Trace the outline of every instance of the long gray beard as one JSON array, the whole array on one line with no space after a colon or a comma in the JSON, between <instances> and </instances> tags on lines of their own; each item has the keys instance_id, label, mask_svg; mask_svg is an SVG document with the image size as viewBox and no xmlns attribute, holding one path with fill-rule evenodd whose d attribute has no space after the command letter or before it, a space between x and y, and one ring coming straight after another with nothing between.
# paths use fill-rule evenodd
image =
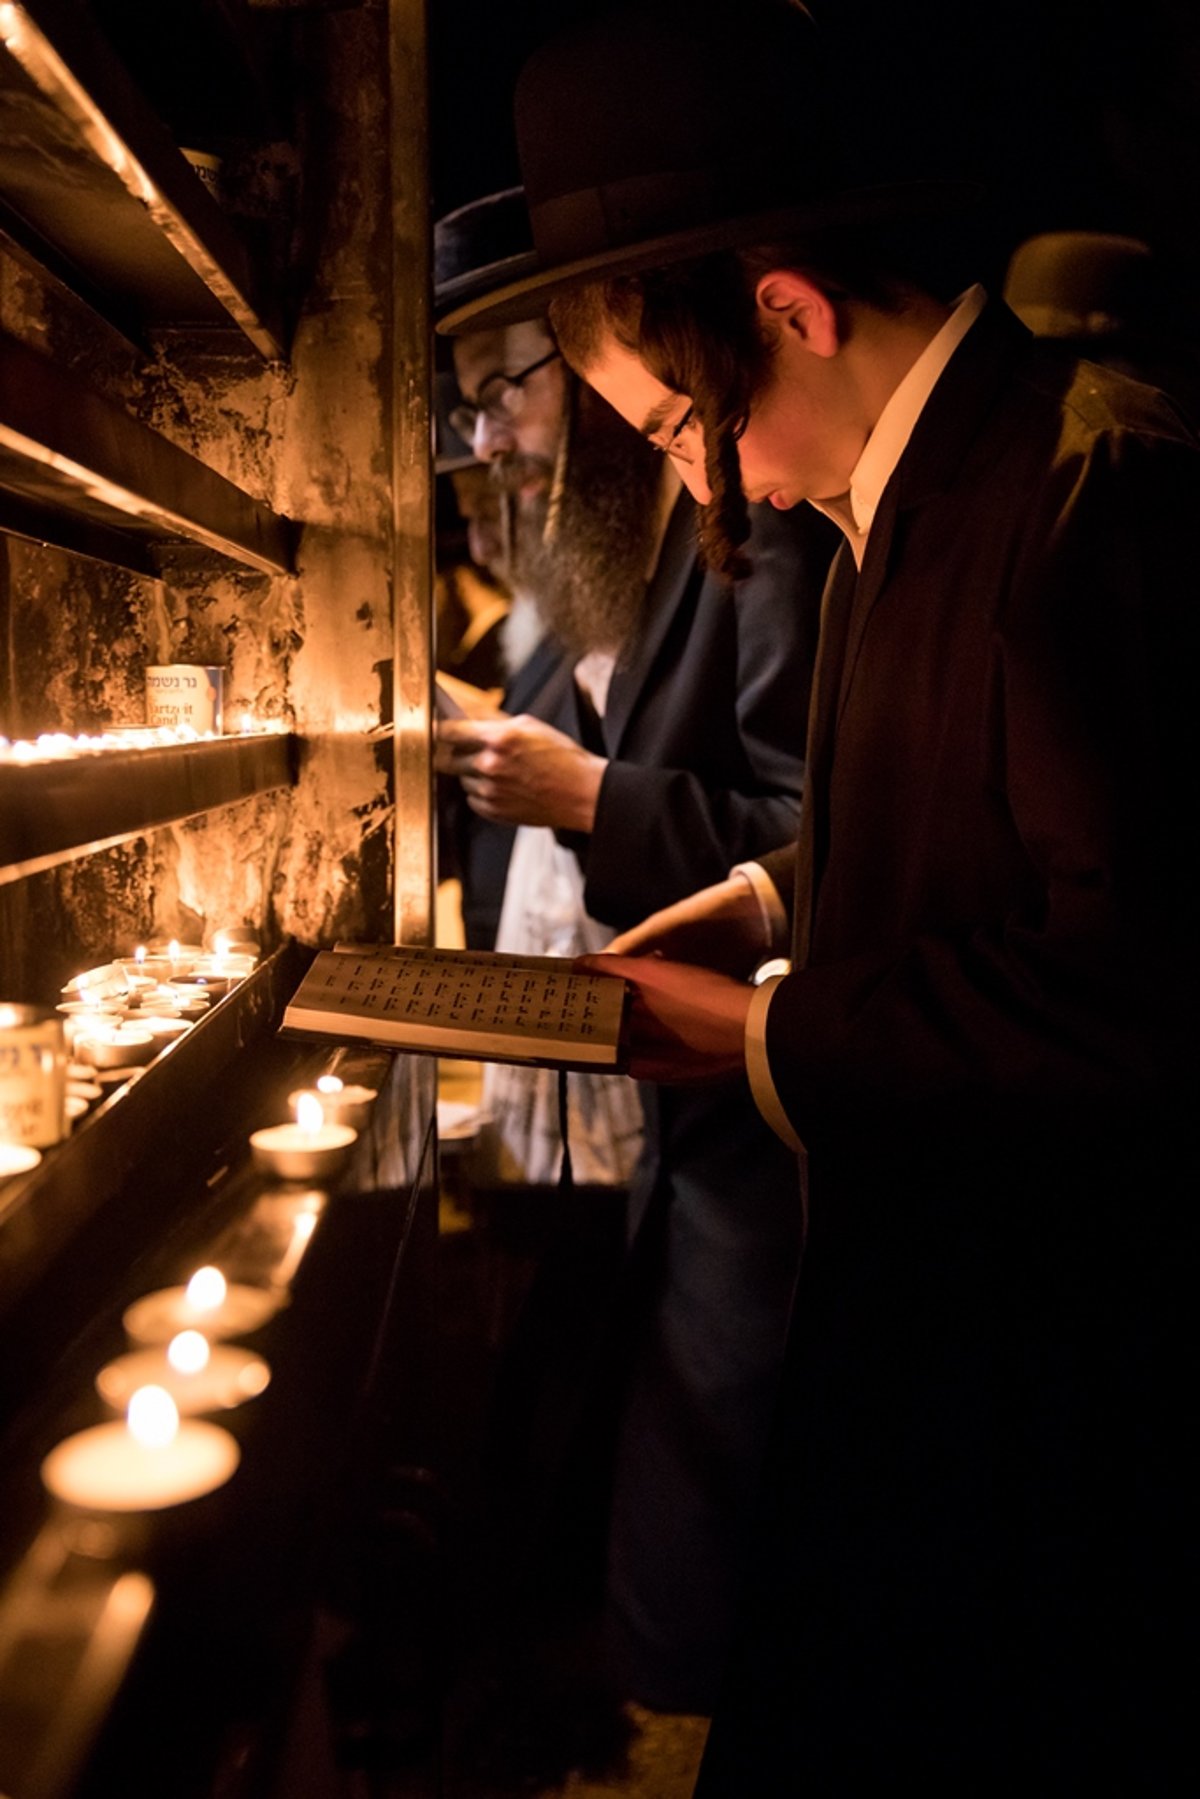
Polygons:
<instances>
[{"instance_id":1,"label":"long gray beard","mask_svg":"<svg viewBox=\"0 0 1200 1799\"><path fill-rule=\"evenodd\" d=\"M515 513L511 555L511 586L533 597L546 628L575 656L598 650L619 654L634 634L644 604L650 560L656 536L662 464L659 456L597 396L581 396L581 409L556 503L553 530L546 532L552 497L548 492ZM512 474L501 477L509 486Z\"/></svg>"}]
</instances>

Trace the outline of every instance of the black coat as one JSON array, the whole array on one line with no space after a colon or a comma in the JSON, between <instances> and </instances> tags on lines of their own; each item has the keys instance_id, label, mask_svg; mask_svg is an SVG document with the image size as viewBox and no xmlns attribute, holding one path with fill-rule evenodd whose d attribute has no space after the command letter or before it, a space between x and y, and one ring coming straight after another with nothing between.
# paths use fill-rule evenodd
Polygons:
<instances>
[{"instance_id":1,"label":"black coat","mask_svg":"<svg viewBox=\"0 0 1200 1799\"><path fill-rule=\"evenodd\" d=\"M606 1339L606 1376L625 1371L609 1547L609 1599L620 1679L633 1696L664 1709L704 1712L712 1707L731 1629L747 1510L755 1490L775 1391L799 1246L794 1160L765 1125L743 1080L699 1093L645 1087L646 1143L630 1197L632 1254L619 1340ZM733 864L788 841L796 832L803 779L803 744L819 598L837 532L815 513L782 515L760 508L749 545L754 573L732 590L698 565L695 505L683 495L672 513L638 634L613 674L603 721L596 719L563 668L530 709L608 758L591 835L562 835L582 861L588 913L618 930L726 875Z\"/></svg>"},{"instance_id":2,"label":"black coat","mask_svg":"<svg viewBox=\"0 0 1200 1799\"><path fill-rule=\"evenodd\" d=\"M859 578L842 553L827 599L810 741L811 786L800 849L772 865L782 892L796 871L798 968L774 993L766 1030L771 1076L808 1153L808 1228L743 1644L697 1789L704 1799L863 1792L1174 1792L1174 1759L1188 1753L1186 1671L1194 1662L1194 1472L1182 1438L1191 1399L1195 1189L1189 1120L1193 1111L1196 560L1200 459L1169 407L1150 391L1037 346L1002 308L990 308L967 335L933 393L880 505Z\"/></svg>"},{"instance_id":3,"label":"black coat","mask_svg":"<svg viewBox=\"0 0 1200 1799\"><path fill-rule=\"evenodd\" d=\"M732 592L696 561L696 506L682 495L670 520L639 632L614 672L601 729L601 750L610 759L602 782L593 829L588 840L573 840L586 875L585 902L591 915L617 929L628 928L651 912L726 876L731 865L793 840L799 815L808 699L821 589L838 534L816 514L788 516L755 507L747 550L754 569Z\"/></svg>"},{"instance_id":4,"label":"black coat","mask_svg":"<svg viewBox=\"0 0 1200 1799\"><path fill-rule=\"evenodd\" d=\"M629 1200L637 1282L629 1387L619 1441L609 1552L610 1621L625 1689L657 1709L711 1712L726 1656L739 1587L748 1513L761 1468L798 1256L801 1229L792 1158L762 1121L744 1080L701 1092L643 1086L646 1144ZM810 672L823 581L838 535L816 512L783 515L756 507L748 549L754 572L732 592L695 563L695 506L683 498L671 520L644 628L612 679L601 733L607 764L591 839L579 845L588 911L619 929L725 875L735 862L758 856L795 834Z\"/></svg>"}]
</instances>

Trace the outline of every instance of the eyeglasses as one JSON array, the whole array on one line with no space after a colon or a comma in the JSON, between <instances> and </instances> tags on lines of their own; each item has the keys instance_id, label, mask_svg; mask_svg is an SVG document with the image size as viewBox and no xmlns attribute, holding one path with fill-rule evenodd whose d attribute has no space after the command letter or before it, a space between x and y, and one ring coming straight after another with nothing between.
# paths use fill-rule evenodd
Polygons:
<instances>
[{"instance_id":1,"label":"eyeglasses","mask_svg":"<svg viewBox=\"0 0 1200 1799\"><path fill-rule=\"evenodd\" d=\"M647 439L652 448L686 466L691 466L695 459L681 441L682 435L698 422L693 403L672 428L665 442L656 441L653 437Z\"/></svg>"},{"instance_id":2,"label":"eyeglasses","mask_svg":"<svg viewBox=\"0 0 1200 1799\"><path fill-rule=\"evenodd\" d=\"M469 444L473 439L478 418L482 414L496 424L510 423L520 416L526 400L524 385L528 378L561 355L557 349L553 349L519 372L508 376L499 370L487 376L480 386L477 400L461 400L447 415L451 427Z\"/></svg>"}]
</instances>

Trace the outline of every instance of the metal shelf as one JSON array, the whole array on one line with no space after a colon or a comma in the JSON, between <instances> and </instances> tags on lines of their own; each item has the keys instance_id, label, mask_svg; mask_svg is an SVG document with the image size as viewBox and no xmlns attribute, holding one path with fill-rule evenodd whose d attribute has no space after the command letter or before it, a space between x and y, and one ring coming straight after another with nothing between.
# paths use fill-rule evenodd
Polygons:
<instances>
[{"instance_id":1,"label":"metal shelf","mask_svg":"<svg viewBox=\"0 0 1200 1799\"><path fill-rule=\"evenodd\" d=\"M118 750L23 765L0 764L0 842L3 846L0 885L141 835L149 830L296 782L297 738L282 734L233 737L153 749Z\"/></svg>"},{"instance_id":2,"label":"metal shelf","mask_svg":"<svg viewBox=\"0 0 1200 1799\"><path fill-rule=\"evenodd\" d=\"M267 573L289 573L292 562L291 523L41 355L11 337L0 335L0 527L146 573L157 547L182 541L199 544Z\"/></svg>"},{"instance_id":3,"label":"metal shelf","mask_svg":"<svg viewBox=\"0 0 1200 1799\"><path fill-rule=\"evenodd\" d=\"M63 0L0 0L0 195L18 241L33 254L44 243L59 277L76 270L80 289L93 301L104 295L122 328L131 318L148 327L236 327L262 356L270 360L284 355L283 323L263 292L249 252L235 228L212 199L89 16Z\"/></svg>"}]
</instances>

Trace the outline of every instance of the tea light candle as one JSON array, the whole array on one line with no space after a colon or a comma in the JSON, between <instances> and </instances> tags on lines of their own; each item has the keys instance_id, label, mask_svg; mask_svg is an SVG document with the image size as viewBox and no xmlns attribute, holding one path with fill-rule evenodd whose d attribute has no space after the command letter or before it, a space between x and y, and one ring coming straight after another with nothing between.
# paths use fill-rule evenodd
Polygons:
<instances>
[{"instance_id":1,"label":"tea light candle","mask_svg":"<svg viewBox=\"0 0 1200 1799\"><path fill-rule=\"evenodd\" d=\"M175 939L164 942L152 942L147 948L147 960L157 963L165 960L172 977L186 975L203 953L198 944L185 944Z\"/></svg>"},{"instance_id":2,"label":"tea light candle","mask_svg":"<svg viewBox=\"0 0 1200 1799\"><path fill-rule=\"evenodd\" d=\"M344 1163L358 1133L349 1126L325 1122L320 1100L316 1095L305 1093L298 1098L296 1122L258 1130L251 1135L250 1142L255 1161L260 1167L284 1180L318 1181L332 1177Z\"/></svg>"},{"instance_id":3,"label":"tea light candle","mask_svg":"<svg viewBox=\"0 0 1200 1799\"><path fill-rule=\"evenodd\" d=\"M114 1026L98 1026L76 1036L74 1050L78 1056L98 1069L110 1070L136 1066L149 1062L156 1052L155 1040L150 1032L141 1027L122 1024Z\"/></svg>"},{"instance_id":4,"label":"tea light candle","mask_svg":"<svg viewBox=\"0 0 1200 1799\"><path fill-rule=\"evenodd\" d=\"M336 1075L323 1075L316 1081L315 1090L299 1089L288 1095L288 1102L294 1116L299 1116L298 1109L301 1099L310 1094L321 1107L323 1116L327 1122L346 1125L356 1130L362 1130L369 1122L370 1110L377 1096L376 1090L358 1085L345 1085Z\"/></svg>"},{"instance_id":5,"label":"tea light candle","mask_svg":"<svg viewBox=\"0 0 1200 1799\"><path fill-rule=\"evenodd\" d=\"M123 992L127 984L124 971L118 964L110 963L86 971L72 978L61 990L64 997L77 1000L100 1000Z\"/></svg>"},{"instance_id":6,"label":"tea light candle","mask_svg":"<svg viewBox=\"0 0 1200 1799\"><path fill-rule=\"evenodd\" d=\"M243 1335L259 1328L284 1303L281 1295L257 1287L227 1283L218 1268L207 1266L195 1271L186 1287L180 1286L158 1290L133 1303L123 1314L124 1329L133 1342L146 1345L162 1345L185 1330L200 1330L206 1337L219 1339Z\"/></svg>"},{"instance_id":7,"label":"tea light candle","mask_svg":"<svg viewBox=\"0 0 1200 1799\"><path fill-rule=\"evenodd\" d=\"M125 1022L126 1016L124 1009L119 1009L116 1003L103 1005L92 1002L64 1002L55 1009L63 1015L64 1040L72 1056L76 1053L75 1047L79 1037L100 1030L117 1028Z\"/></svg>"},{"instance_id":8,"label":"tea light candle","mask_svg":"<svg viewBox=\"0 0 1200 1799\"><path fill-rule=\"evenodd\" d=\"M256 957L235 953L201 956L189 971L192 979L207 986L215 997L223 997L231 988L250 974L256 965Z\"/></svg>"},{"instance_id":9,"label":"tea light candle","mask_svg":"<svg viewBox=\"0 0 1200 1799\"><path fill-rule=\"evenodd\" d=\"M0 1182L28 1171L37 1166L41 1159L41 1152L32 1146L4 1142L0 1142Z\"/></svg>"},{"instance_id":10,"label":"tea light candle","mask_svg":"<svg viewBox=\"0 0 1200 1799\"><path fill-rule=\"evenodd\" d=\"M158 1045L162 1046L189 1032L194 1025L185 1017L174 1014L165 1014L151 1013L141 1019L138 1027L149 1032Z\"/></svg>"},{"instance_id":11,"label":"tea light candle","mask_svg":"<svg viewBox=\"0 0 1200 1799\"><path fill-rule=\"evenodd\" d=\"M224 927L214 933L211 940L211 952L217 959L235 955L248 959L252 965L257 963L260 957L260 944L256 933L249 927Z\"/></svg>"},{"instance_id":12,"label":"tea light candle","mask_svg":"<svg viewBox=\"0 0 1200 1799\"><path fill-rule=\"evenodd\" d=\"M189 982L173 982L170 989L172 1006L179 1017L194 1022L205 1016L210 1009L213 995L205 985Z\"/></svg>"},{"instance_id":13,"label":"tea light candle","mask_svg":"<svg viewBox=\"0 0 1200 1799\"><path fill-rule=\"evenodd\" d=\"M123 1017L134 1026L149 1028L149 1020L154 1017L181 1017L193 1023L208 1013L212 998L207 989L190 982L170 982L156 985L132 996Z\"/></svg>"},{"instance_id":14,"label":"tea light candle","mask_svg":"<svg viewBox=\"0 0 1200 1799\"><path fill-rule=\"evenodd\" d=\"M157 956L151 959L144 945L137 945L133 958L120 959L117 965L123 973L129 991L136 992L154 986L159 980L170 975L170 961L164 956Z\"/></svg>"},{"instance_id":15,"label":"tea light candle","mask_svg":"<svg viewBox=\"0 0 1200 1799\"><path fill-rule=\"evenodd\" d=\"M270 1382L270 1368L262 1358L237 1346L222 1344L210 1345L205 1335L191 1328L172 1338L165 1348L146 1348L118 1357L100 1370L95 1379L99 1395L116 1410L124 1412L136 1390L147 1385L157 1385L169 1393L181 1416L232 1408L262 1393Z\"/></svg>"},{"instance_id":16,"label":"tea light candle","mask_svg":"<svg viewBox=\"0 0 1200 1799\"><path fill-rule=\"evenodd\" d=\"M233 1475L241 1456L235 1439L221 1427L193 1420L181 1424L175 1402L163 1388L151 1385L140 1388L131 1395L126 1421L99 1425L72 1435L53 1449L41 1464L42 1482L55 1497L76 1507L125 1513L161 1509L203 1496L224 1484Z\"/></svg>"}]
</instances>

